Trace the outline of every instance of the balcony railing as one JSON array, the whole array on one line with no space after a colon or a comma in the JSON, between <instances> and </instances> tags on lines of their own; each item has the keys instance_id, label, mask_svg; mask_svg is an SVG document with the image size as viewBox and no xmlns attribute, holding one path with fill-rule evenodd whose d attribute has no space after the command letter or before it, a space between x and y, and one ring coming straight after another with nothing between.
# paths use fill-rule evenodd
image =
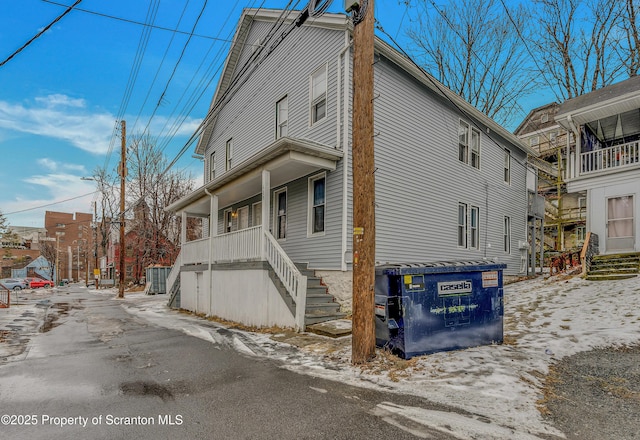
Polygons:
<instances>
[{"instance_id":1,"label":"balcony railing","mask_svg":"<svg viewBox=\"0 0 640 440\"><path fill-rule=\"evenodd\" d=\"M634 165L639 163L640 157L639 141L613 146L612 147L585 152L580 154L580 174L583 175L587 174L615 168L620 168Z\"/></svg>"}]
</instances>

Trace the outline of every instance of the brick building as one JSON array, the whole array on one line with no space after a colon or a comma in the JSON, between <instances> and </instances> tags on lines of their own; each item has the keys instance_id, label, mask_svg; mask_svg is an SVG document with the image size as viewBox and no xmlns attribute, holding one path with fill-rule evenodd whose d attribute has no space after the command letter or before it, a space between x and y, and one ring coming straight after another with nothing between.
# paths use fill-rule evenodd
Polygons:
<instances>
[{"instance_id":1,"label":"brick building","mask_svg":"<svg viewBox=\"0 0 640 440\"><path fill-rule=\"evenodd\" d=\"M56 279L82 280L93 279L93 270L95 266L95 239L93 225L93 215L89 213L69 213L46 211L45 216L45 226L47 237L55 248L56 261L51 262L56 266Z\"/></svg>"}]
</instances>

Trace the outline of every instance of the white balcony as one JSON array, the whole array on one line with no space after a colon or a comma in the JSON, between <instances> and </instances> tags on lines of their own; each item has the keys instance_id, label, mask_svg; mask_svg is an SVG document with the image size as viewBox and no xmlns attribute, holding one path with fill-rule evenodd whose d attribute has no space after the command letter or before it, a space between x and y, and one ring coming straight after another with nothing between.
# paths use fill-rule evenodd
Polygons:
<instances>
[{"instance_id":1,"label":"white balcony","mask_svg":"<svg viewBox=\"0 0 640 440\"><path fill-rule=\"evenodd\" d=\"M605 148L581 153L579 157L579 175L584 176L605 171L611 171L638 165L640 162L640 142L636 141Z\"/></svg>"}]
</instances>

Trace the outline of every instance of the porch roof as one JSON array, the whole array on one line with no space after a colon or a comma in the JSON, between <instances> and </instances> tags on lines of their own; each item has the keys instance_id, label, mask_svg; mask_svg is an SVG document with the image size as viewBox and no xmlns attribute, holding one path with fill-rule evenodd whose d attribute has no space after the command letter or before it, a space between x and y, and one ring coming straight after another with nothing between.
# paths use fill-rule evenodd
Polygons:
<instances>
[{"instance_id":1,"label":"porch roof","mask_svg":"<svg viewBox=\"0 0 640 440\"><path fill-rule=\"evenodd\" d=\"M219 206L224 207L236 202L249 198L261 192L262 188L262 170L271 171L271 188L275 187L320 170L335 170L337 162L343 157L343 151L305 139L283 137L230 170L219 177L207 183L190 194L168 206L165 210L173 212L187 211L193 214L209 215L210 194L217 194Z\"/></svg>"},{"instance_id":2,"label":"porch roof","mask_svg":"<svg viewBox=\"0 0 640 440\"><path fill-rule=\"evenodd\" d=\"M561 104L555 117L556 121L565 128L571 130L594 121L640 109L640 75L629 79L568 100Z\"/></svg>"}]
</instances>

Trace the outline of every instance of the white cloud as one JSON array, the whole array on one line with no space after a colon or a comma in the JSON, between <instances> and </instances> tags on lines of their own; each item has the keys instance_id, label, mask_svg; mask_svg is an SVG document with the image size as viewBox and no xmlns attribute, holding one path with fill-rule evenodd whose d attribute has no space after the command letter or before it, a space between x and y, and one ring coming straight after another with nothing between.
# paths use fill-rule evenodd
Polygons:
<instances>
[{"instance_id":1,"label":"white cloud","mask_svg":"<svg viewBox=\"0 0 640 440\"><path fill-rule=\"evenodd\" d=\"M106 154L109 150L109 146L113 131L115 118L107 113L90 113L85 110L83 100L69 98L63 95L51 95L43 98L36 98L35 102L41 106L30 106L0 101L0 128L60 139L70 142L74 146L85 151L96 154Z\"/></svg>"},{"instance_id":2,"label":"white cloud","mask_svg":"<svg viewBox=\"0 0 640 440\"><path fill-rule=\"evenodd\" d=\"M68 96L61 94L53 94L45 97L36 97L35 100L36 102L44 104L47 108L56 107L67 107L86 108L86 100L79 98L72 98Z\"/></svg>"}]
</instances>

